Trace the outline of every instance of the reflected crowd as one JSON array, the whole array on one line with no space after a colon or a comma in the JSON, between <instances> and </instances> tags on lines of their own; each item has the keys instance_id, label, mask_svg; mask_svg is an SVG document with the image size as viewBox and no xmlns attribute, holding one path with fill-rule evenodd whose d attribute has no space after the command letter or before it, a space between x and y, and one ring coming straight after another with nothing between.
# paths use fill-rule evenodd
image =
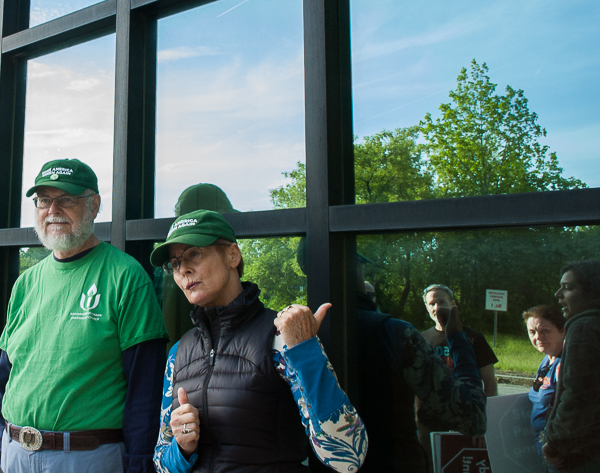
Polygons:
<instances>
[{"instance_id":1,"label":"reflected crowd","mask_svg":"<svg viewBox=\"0 0 600 473\"><path fill-rule=\"evenodd\" d=\"M203 182L185 189L175 207L175 219L163 242L154 246L149 262L156 268L152 282L138 261L95 237L93 224L101 204L95 172L79 160L58 160L44 164L28 194L34 196L37 236L51 254L21 275L13 287L6 324L0 340L0 393L2 397L2 471L13 473L36 471L63 472L295 472L334 471L439 473L447 458L448 438L460 438L464 449L484 456L480 463L465 461L463 471L501 470L507 462L506 446L485 437L487 429L499 429L508 442L511 430L491 422L498 388L494 366L499 360L482 333L464 325L453 289L441 283L429 284L421 293L426 311L434 325L421 333L409 323L384 313L377 307L377 288L365 279L365 267L374 262L356 252L356 339L349 344L356 352L357 390L345 393L317 333L332 304L324 304L315 311L293 299L284 307L267 308L257 284L243 279L245 262L234 231L224 214L236 212L223 189ZM526 399L530 445L520 446L536 463L529 471L591 473L600 470L600 405L597 401L600 374L600 261L580 261L564 266L556 296L561 308L536 304L522 314L531 343L544 356ZM304 271L307 255L304 237L296 250L297 265ZM320 463L306 461L309 448Z\"/></svg>"}]
</instances>

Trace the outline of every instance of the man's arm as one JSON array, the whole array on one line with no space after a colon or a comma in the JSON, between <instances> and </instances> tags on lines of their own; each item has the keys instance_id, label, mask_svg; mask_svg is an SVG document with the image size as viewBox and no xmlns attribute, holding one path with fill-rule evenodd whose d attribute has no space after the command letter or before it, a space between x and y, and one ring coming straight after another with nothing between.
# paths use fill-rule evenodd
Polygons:
<instances>
[{"instance_id":1,"label":"man's arm","mask_svg":"<svg viewBox=\"0 0 600 473\"><path fill-rule=\"evenodd\" d=\"M126 471L133 471L143 473L151 473L155 472L152 460L153 452L159 430L159 421L162 380L166 357L166 339L155 339L140 343L129 348L122 352L123 369L128 383L123 419L123 431L125 447L124 467Z\"/></svg>"},{"instance_id":2,"label":"man's arm","mask_svg":"<svg viewBox=\"0 0 600 473\"><path fill-rule=\"evenodd\" d=\"M497 396L498 394L497 379L496 381L494 366L493 364L490 364L479 368L480 375L483 382L484 392L487 397L493 396Z\"/></svg>"},{"instance_id":3,"label":"man's arm","mask_svg":"<svg viewBox=\"0 0 600 473\"><path fill-rule=\"evenodd\" d=\"M12 367L7 355L3 350L0 350L0 406L1 406L4 395L6 389L6 385L8 381ZM5 424L5 420L0 409L0 425L2 429L0 432L0 441L4 432Z\"/></svg>"},{"instance_id":4,"label":"man's arm","mask_svg":"<svg viewBox=\"0 0 600 473\"><path fill-rule=\"evenodd\" d=\"M388 335L404 341L402 352L389 355L404 361L402 366L398 366L399 372L414 390L433 417L440 419L450 427L464 434L475 437L484 435L486 430L486 399L481 380L475 361L475 354L462 329L462 324L457 309L453 307L445 328L450 354L454 363L454 371L448 368L426 340L409 324L395 324L397 330L402 332Z\"/></svg>"}]
</instances>

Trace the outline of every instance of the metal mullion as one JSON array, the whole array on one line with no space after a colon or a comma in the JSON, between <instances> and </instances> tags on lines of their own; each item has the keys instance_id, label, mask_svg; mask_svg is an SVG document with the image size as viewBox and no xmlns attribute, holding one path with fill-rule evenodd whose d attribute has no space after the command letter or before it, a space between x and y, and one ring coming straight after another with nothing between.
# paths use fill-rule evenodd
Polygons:
<instances>
[{"instance_id":1,"label":"metal mullion","mask_svg":"<svg viewBox=\"0 0 600 473\"><path fill-rule=\"evenodd\" d=\"M13 246L20 247L39 246L40 242L35 233L33 227L29 227L25 228L20 228L0 229L0 248ZM94 227L94 233L101 241L110 241L110 236L111 222L104 222L102 223L96 223Z\"/></svg>"},{"instance_id":2,"label":"metal mullion","mask_svg":"<svg viewBox=\"0 0 600 473\"><path fill-rule=\"evenodd\" d=\"M130 0L117 0L116 9L116 55L115 78L115 108L114 131L113 182L113 194L111 240L112 245L124 251L126 240L127 175L128 167L129 111L130 63L131 63L130 52L131 17Z\"/></svg>"},{"instance_id":3,"label":"metal mullion","mask_svg":"<svg viewBox=\"0 0 600 473\"><path fill-rule=\"evenodd\" d=\"M143 9L146 13L155 15L159 18L163 18L171 15L212 3L219 0L131 0L132 9Z\"/></svg>"},{"instance_id":4,"label":"metal mullion","mask_svg":"<svg viewBox=\"0 0 600 473\"><path fill-rule=\"evenodd\" d=\"M87 41L93 38L114 32L115 26L116 0L107 0L48 22L7 35L3 38L2 47L2 53L11 52L15 54L25 54L30 57L34 57Z\"/></svg>"},{"instance_id":5,"label":"metal mullion","mask_svg":"<svg viewBox=\"0 0 600 473\"><path fill-rule=\"evenodd\" d=\"M354 315L356 308L356 270L352 271L351 259L355 252L354 236L332 235L329 230L329 206L354 203L354 189L350 68L350 39L349 0L304 0L305 105L306 153L307 275L308 303L314 309L324 302L332 302L331 316L325 319L319 332L330 356L343 386L348 386L349 370L348 340L352 338Z\"/></svg>"},{"instance_id":6,"label":"metal mullion","mask_svg":"<svg viewBox=\"0 0 600 473\"><path fill-rule=\"evenodd\" d=\"M0 56L0 147L3 151L0 155L0 161L3 171L0 176L0 197L4 203L0 210L0 228L6 229L20 225L23 155L23 147L25 112L26 63L7 54ZM6 318L6 311L12 287L19 273L19 248L14 246L4 245L0 250L0 308L2 312L1 323L3 328ZM10 34L26 27L29 13L29 4L27 0L20 2L16 0L0 0L0 51L4 43L3 34Z\"/></svg>"},{"instance_id":7,"label":"metal mullion","mask_svg":"<svg viewBox=\"0 0 600 473\"><path fill-rule=\"evenodd\" d=\"M153 241L138 240L134 241L127 238L127 221L139 219L148 219L154 217L155 173L156 85L157 63L157 20L141 11L131 11L129 45L129 74L127 126L127 193L125 238L127 239L125 246L126 252L135 257L150 273L152 269L148 259L153 247Z\"/></svg>"},{"instance_id":8,"label":"metal mullion","mask_svg":"<svg viewBox=\"0 0 600 473\"><path fill-rule=\"evenodd\" d=\"M485 228L502 227L561 226L595 224L600 223L600 188L557 191L535 193L441 199L390 203L353 205L333 207L329 209L331 231L364 233L414 231L429 231L443 229Z\"/></svg>"},{"instance_id":9,"label":"metal mullion","mask_svg":"<svg viewBox=\"0 0 600 473\"><path fill-rule=\"evenodd\" d=\"M225 218L233 227L238 238L257 238L290 236L303 235L306 231L306 210L302 208L293 209L239 213L232 213L224 214ZM130 220L127 223L127 241L145 240L156 241L164 240L169 229L175 218L163 218L159 219Z\"/></svg>"}]
</instances>

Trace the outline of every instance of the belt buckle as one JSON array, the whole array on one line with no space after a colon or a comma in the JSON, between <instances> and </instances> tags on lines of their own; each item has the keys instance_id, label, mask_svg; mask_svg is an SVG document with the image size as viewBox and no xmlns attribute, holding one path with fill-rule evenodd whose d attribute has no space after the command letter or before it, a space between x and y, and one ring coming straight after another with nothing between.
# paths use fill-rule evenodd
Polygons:
<instances>
[{"instance_id":1,"label":"belt buckle","mask_svg":"<svg viewBox=\"0 0 600 473\"><path fill-rule=\"evenodd\" d=\"M35 428L26 426L21 429L19 433L19 441L22 446L27 450L34 451L40 450L43 442L43 438L41 432Z\"/></svg>"}]
</instances>

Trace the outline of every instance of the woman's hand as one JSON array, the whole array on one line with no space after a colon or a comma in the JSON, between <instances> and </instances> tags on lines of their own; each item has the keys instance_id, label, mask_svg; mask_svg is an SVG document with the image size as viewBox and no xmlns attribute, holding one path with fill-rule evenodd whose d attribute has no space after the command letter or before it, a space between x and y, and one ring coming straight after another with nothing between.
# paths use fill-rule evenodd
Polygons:
<instances>
[{"instance_id":1,"label":"woman's hand","mask_svg":"<svg viewBox=\"0 0 600 473\"><path fill-rule=\"evenodd\" d=\"M180 387L177 394L180 406L172 412L170 424L171 429L182 452L187 460L196 450L199 438L200 428L200 423L197 409L189 403L188 397L185 389Z\"/></svg>"},{"instance_id":2,"label":"woman's hand","mask_svg":"<svg viewBox=\"0 0 600 473\"><path fill-rule=\"evenodd\" d=\"M285 345L290 348L317 335L320 326L328 310L331 306L330 302L320 306L314 316L308 307L302 305L296 304L291 305L279 312L277 317L273 322L280 332Z\"/></svg>"}]
</instances>

